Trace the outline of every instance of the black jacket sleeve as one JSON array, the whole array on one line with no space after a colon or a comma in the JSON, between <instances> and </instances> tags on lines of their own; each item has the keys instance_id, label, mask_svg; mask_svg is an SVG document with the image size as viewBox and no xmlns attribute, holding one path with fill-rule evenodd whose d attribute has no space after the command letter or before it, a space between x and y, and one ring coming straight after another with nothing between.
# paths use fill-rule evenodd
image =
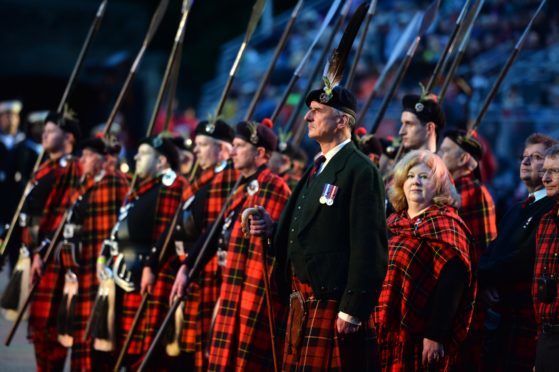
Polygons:
<instances>
[{"instance_id":1,"label":"black jacket sleeve","mask_svg":"<svg viewBox=\"0 0 559 372\"><path fill-rule=\"evenodd\" d=\"M454 258L447 263L442 270L432 300L432 306L428 326L425 335L426 338L442 343L448 340L452 331L452 323L461 300L462 296L468 285L468 276L467 269L463 262L458 258Z\"/></svg>"}]
</instances>

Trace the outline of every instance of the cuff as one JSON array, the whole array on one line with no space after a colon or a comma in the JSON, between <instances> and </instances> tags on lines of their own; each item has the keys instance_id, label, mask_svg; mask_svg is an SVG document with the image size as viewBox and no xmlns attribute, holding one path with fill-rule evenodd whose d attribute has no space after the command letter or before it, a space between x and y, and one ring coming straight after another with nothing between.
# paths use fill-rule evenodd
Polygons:
<instances>
[{"instance_id":1,"label":"cuff","mask_svg":"<svg viewBox=\"0 0 559 372\"><path fill-rule=\"evenodd\" d=\"M338 317L346 322L351 323L351 324L360 326L361 325L361 321L357 318L341 311L339 312L338 313Z\"/></svg>"}]
</instances>

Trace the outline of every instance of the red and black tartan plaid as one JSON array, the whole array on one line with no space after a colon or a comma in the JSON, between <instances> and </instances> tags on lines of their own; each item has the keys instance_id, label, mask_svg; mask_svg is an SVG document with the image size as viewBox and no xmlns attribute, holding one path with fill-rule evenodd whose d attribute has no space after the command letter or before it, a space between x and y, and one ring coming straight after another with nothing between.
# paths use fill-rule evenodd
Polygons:
<instances>
[{"instance_id":1,"label":"red and black tartan plaid","mask_svg":"<svg viewBox=\"0 0 559 372\"><path fill-rule=\"evenodd\" d=\"M539 223L536 238L536 256L534 270L534 281L532 285L532 295L535 312L535 317L538 324L547 323L555 324L559 323L559 292L555 294L555 298L553 303L544 303L538 300L538 283L537 279L545 275L556 277L559 273L559 260L556 259L559 254L559 230L558 225L559 219L558 215L559 205L557 205L542 217Z\"/></svg>"},{"instance_id":2,"label":"red and black tartan plaid","mask_svg":"<svg viewBox=\"0 0 559 372\"><path fill-rule=\"evenodd\" d=\"M310 286L300 282L294 275L292 281L293 289L299 291L305 300L305 304L307 311L307 317L297 353L292 353L287 342L283 351L283 371L311 371L315 370L326 371L370 371L377 370L376 340L374 328L372 322L363 322L362 328L357 334L343 337L338 334L335 328L339 310L339 301L333 300L317 300ZM287 329L290 329L291 318L288 318Z\"/></svg>"},{"instance_id":3,"label":"red and black tartan plaid","mask_svg":"<svg viewBox=\"0 0 559 372\"><path fill-rule=\"evenodd\" d=\"M247 240L242 233L240 217L233 222L227 253L227 261L223 271L219 305L212 334L209 361L209 370L255 370L259 369L270 370L273 366L270 336L264 290L262 257L263 242L260 237L252 236ZM289 196L288 185L268 169L264 169L257 175L258 191L252 195L247 194L246 184L235 193L229 211L240 210L258 205L266 209L274 221L278 220ZM272 291L271 296L277 329L283 329L287 309L279 301L276 291ZM274 257L267 256L269 275L274 271ZM282 345L281 339L276 338L277 345Z\"/></svg>"},{"instance_id":4,"label":"red and black tartan plaid","mask_svg":"<svg viewBox=\"0 0 559 372\"><path fill-rule=\"evenodd\" d=\"M487 188L483 185L470 174L460 177L455 180L455 186L461 196L461 206L458 213L470 230L475 243L471 246L470 257L471 263L474 273L480 258L485 252L490 243L497 237L496 210L493 200ZM481 359L482 349L482 337L485 319L485 310L480 302L476 300L470 331L460 350L460 355L457 363L463 364L465 368L471 369L479 365Z\"/></svg>"},{"instance_id":5,"label":"red and black tartan plaid","mask_svg":"<svg viewBox=\"0 0 559 372\"><path fill-rule=\"evenodd\" d=\"M187 185L184 189L182 199L184 201L188 200L192 196L196 194L198 190L202 188L206 185L211 182L216 174L214 166L210 168L205 170L193 181Z\"/></svg>"},{"instance_id":6,"label":"red and black tartan plaid","mask_svg":"<svg viewBox=\"0 0 559 372\"><path fill-rule=\"evenodd\" d=\"M485 186L481 184L471 175L466 175L455 180L455 186L461 197L461 204L458 213L470 230L475 243L472 247L470 254L472 268L476 268L480 258L485 252L491 241L493 241L497 236L496 211L494 202L489 192Z\"/></svg>"},{"instance_id":7,"label":"red and black tartan plaid","mask_svg":"<svg viewBox=\"0 0 559 372\"><path fill-rule=\"evenodd\" d=\"M39 235L41 239L53 233L60 223L63 216L79 186L79 165L75 158L68 157L65 166L62 166L60 161L48 160L38 171L34 181L39 182L49 173L54 173L54 183L45 201L42 214L39 223ZM45 264L43 276L38 286L31 303L29 324L32 338L33 330L44 330L48 327L56 325L56 312L60 298L60 294L55 293L61 286L63 276L60 268L53 260Z\"/></svg>"},{"instance_id":8,"label":"red and black tartan plaid","mask_svg":"<svg viewBox=\"0 0 559 372\"><path fill-rule=\"evenodd\" d=\"M78 259L80 266L74 271L78 278L79 288L74 321L75 327L73 335L74 339L71 356L71 371L88 371L92 370L91 358L92 354L91 341L83 341L86 326L96 296L98 284L96 276L96 262L103 239L107 238L118 217L119 209L129 189L128 180L120 173L114 174L106 173L100 181L96 182L89 176L80 194L88 193L87 203L84 210L83 226L81 234L81 255Z\"/></svg>"},{"instance_id":9,"label":"red and black tartan plaid","mask_svg":"<svg viewBox=\"0 0 559 372\"><path fill-rule=\"evenodd\" d=\"M56 326L56 314L61 298L61 291L63 280L63 273L59 265L52 260L45 264L42 277L33 296L30 306L30 316L28 324L29 337L32 341L36 352L38 369L42 369L46 365L58 365L60 357L64 361L66 350L56 340L57 335ZM47 179L52 179L53 181L50 191L44 200L39 201L42 205L42 211L39 221L39 241L52 234L58 226L66 210L70 205L72 197L79 185L80 168L76 158L68 156L63 160L48 160L41 166L33 177L33 182L39 183ZM22 232L22 241L32 247L32 243L29 239L28 228L24 228ZM33 198L33 190L27 198Z\"/></svg>"},{"instance_id":10,"label":"red and black tartan plaid","mask_svg":"<svg viewBox=\"0 0 559 372\"><path fill-rule=\"evenodd\" d=\"M439 276L446 263L453 258L458 258L466 265L470 278L470 284L465 292L453 321L451 338L445 345L445 351L452 359L468 332L473 310L473 300L475 296L475 285L472 280L469 252L471 242L467 228L454 209L446 206L432 206L420 215L412 219L407 216L407 212L395 213L388 218L388 225L391 235L389 242L389 258L388 269L379 299L379 303L373 315L378 334L381 368L387 370L412 370L417 363L409 353L422 345L413 345L417 341L410 335L422 335L426 330L429 314L425 314L425 310L436 287ZM388 347L396 342L401 342L398 348ZM395 364L390 365L385 361L391 361Z\"/></svg>"},{"instance_id":11,"label":"red and black tartan plaid","mask_svg":"<svg viewBox=\"0 0 559 372\"><path fill-rule=\"evenodd\" d=\"M128 355L142 355L146 353L157 330L158 326L168 307L168 292L163 301L163 294L166 290L164 284L160 283L158 289L154 289L144 314L133 337L127 352ZM183 188L187 182L179 175L170 186L163 185L159 188L154 216L155 220L153 225L152 238L150 244L154 246L169 224L180 204ZM139 292L124 293L120 305L123 310L118 317L117 337L121 346L129 330L142 296ZM162 182L162 175L158 177L146 180L139 185L138 189L129 196L130 200L139 198L154 187ZM159 255L159 251L152 254Z\"/></svg>"},{"instance_id":12,"label":"red and black tartan plaid","mask_svg":"<svg viewBox=\"0 0 559 372\"><path fill-rule=\"evenodd\" d=\"M204 354L208 348L208 339L213 311L219 295L220 284L216 257L213 257L204 267L195 281L190 284L184 304L184 321L180 344L181 350L191 353L195 353L195 367L199 370L203 370L208 361ZM213 224L240 174L234 169L231 162L223 171L215 175L208 190L208 196L205 201L203 229L208 229Z\"/></svg>"},{"instance_id":13,"label":"red and black tartan plaid","mask_svg":"<svg viewBox=\"0 0 559 372\"><path fill-rule=\"evenodd\" d=\"M289 171L281 175L281 177L286 183L290 189L290 190L294 190L295 186L296 186L300 179L300 177L296 177L291 171Z\"/></svg>"}]
</instances>

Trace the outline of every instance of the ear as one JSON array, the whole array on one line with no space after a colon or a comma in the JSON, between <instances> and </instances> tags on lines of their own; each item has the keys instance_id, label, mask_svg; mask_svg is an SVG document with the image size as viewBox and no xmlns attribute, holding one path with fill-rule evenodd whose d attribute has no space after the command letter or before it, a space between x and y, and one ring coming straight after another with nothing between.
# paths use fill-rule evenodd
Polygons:
<instances>
[{"instance_id":1,"label":"ear","mask_svg":"<svg viewBox=\"0 0 559 372\"><path fill-rule=\"evenodd\" d=\"M436 126L434 122L430 121L431 122L427 122L425 126L428 135L436 135Z\"/></svg>"},{"instance_id":2,"label":"ear","mask_svg":"<svg viewBox=\"0 0 559 372\"><path fill-rule=\"evenodd\" d=\"M459 166L461 167L469 163L471 155L465 151L462 151L458 161L459 162Z\"/></svg>"},{"instance_id":3,"label":"ear","mask_svg":"<svg viewBox=\"0 0 559 372\"><path fill-rule=\"evenodd\" d=\"M338 118L337 125L337 129L342 130L344 127L350 129L349 120L349 118L345 115L340 115Z\"/></svg>"},{"instance_id":4,"label":"ear","mask_svg":"<svg viewBox=\"0 0 559 372\"><path fill-rule=\"evenodd\" d=\"M166 157L162 155L158 155L157 164L158 167L163 168L167 166L171 167L170 166L168 162Z\"/></svg>"},{"instance_id":5,"label":"ear","mask_svg":"<svg viewBox=\"0 0 559 372\"><path fill-rule=\"evenodd\" d=\"M265 159L267 152L265 148L260 146L258 147L256 147L256 152L257 158Z\"/></svg>"}]
</instances>

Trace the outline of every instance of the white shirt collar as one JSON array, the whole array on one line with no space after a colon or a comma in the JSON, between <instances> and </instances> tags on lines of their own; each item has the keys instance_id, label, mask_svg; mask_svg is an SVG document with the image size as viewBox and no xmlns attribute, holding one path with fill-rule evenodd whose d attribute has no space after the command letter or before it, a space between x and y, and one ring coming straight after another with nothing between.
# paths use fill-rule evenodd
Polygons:
<instances>
[{"instance_id":1,"label":"white shirt collar","mask_svg":"<svg viewBox=\"0 0 559 372\"><path fill-rule=\"evenodd\" d=\"M324 162L321 166L317 173L318 174L322 172L333 157L347 144L351 142L351 138L348 138L348 139L342 142L330 150L325 154L319 153L315 158L320 156L323 155L326 159Z\"/></svg>"},{"instance_id":2,"label":"white shirt collar","mask_svg":"<svg viewBox=\"0 0 559 372\"><path fill-rule=\"evenodd\" d=\"M531 194L529 195L533 195L535 199L534 198L534 202L536 202L547 196L546 190L547 189L543 188L539 190L538 190Z\"/></svg>"}]
</instances>

